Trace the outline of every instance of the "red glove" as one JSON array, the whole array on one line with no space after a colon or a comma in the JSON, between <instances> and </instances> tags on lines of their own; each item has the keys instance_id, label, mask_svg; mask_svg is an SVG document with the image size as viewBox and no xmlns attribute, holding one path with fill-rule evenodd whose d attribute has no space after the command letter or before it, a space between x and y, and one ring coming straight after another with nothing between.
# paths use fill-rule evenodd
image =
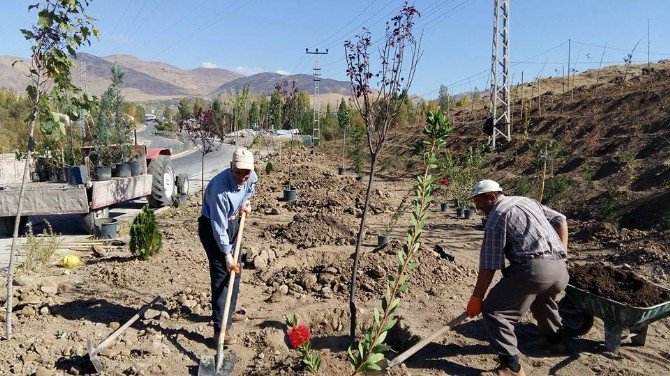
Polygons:
<instances>
[{"instance_id":1,"label":"red glove","mask_svg":"<svg viewBox=\"0 0 670 376\"><path fill-rule=\"evenodd\" d=\"M471 296L466 309L466 314L467 312L468 317L472 318L478 316L482 311L482 299L478 297L474 296Z\"/></svg>"}]
</instances>

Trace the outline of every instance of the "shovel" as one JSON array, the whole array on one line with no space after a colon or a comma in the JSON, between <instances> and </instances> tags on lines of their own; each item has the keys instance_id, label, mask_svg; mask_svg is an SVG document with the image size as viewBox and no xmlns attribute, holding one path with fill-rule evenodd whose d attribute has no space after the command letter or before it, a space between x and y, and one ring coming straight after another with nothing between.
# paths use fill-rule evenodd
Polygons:
<instances>
[{"instance_id":1,"label":"shovel","mask_svg":"<svg viewBox=\"0 0 670 376\"><path fill-rule=\"evenodd\" d=\"M448 331L453 329L460 324L467 318L467 314L465 312L453 319L441 328L435 332L396 357L396 358L389 362L386 368L391 368L398 365L403 362L411 356L427 345L435 339L439 337Z\"/></svg>"},{"instance_id":2,"label":"shovel","mask_svg":"<svg viewBox=\"0 0 670 376\"><path fill-rule=\"evenodd\" d=\"M232 269L230 273L226 298L224 309L221 322L222 324L221 330L217 339L217 350L216 359L211 357L201 358L198 369L198 376L226 376L231 375L236 361L235 355L228 352L224 353L223 349L227 323L229 313L234 281L235 277L235 273ZM241 245L242 237L246 216L246 212L242 211L240 223L233 255L233 260L238 260Z\"/></svg>"}]
</instances>

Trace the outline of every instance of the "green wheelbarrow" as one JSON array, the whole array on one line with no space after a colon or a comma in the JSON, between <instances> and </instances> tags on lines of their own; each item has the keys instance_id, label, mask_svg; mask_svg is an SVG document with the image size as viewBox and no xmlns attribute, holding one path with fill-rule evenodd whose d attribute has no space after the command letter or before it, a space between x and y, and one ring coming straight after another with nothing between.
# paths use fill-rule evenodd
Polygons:
<instances>
[{"instance_id":1,"label":"green wheelbarrow","mask_svg":"<svg viewBox=\"0 0 670 376\"><path fill-rule=\"evenodd\" d=\"M635 307L612 300L569 285L565 289L566 296L558 303L560 314L563 320L564 330L567 335L578 336L586 334L593 325L594 317L602 318L605 328L605 346L608 351L618 353L621 341L630 338L634 346L645 346L648 325L654 322L670 316L670 301L665 302L651 307ZM627 336L622 336L624 328L630 332ZM664 287L656 286L667 291Z\"/></svg>"}]
</instances>

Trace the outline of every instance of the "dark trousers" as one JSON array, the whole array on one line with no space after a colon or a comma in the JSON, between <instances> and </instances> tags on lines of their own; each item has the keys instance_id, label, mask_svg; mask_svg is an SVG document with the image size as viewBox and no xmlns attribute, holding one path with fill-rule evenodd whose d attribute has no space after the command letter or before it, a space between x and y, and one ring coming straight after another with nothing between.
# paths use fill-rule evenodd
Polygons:
<instances>
[{"instance_id":1,"label":"dark trousers","mask_svg":"<svg viewBox=\"0 0 670 376\"><path fill-rule=\"evenodd\" d=\"M205 217L201 216L198 221L198 231L200 240L206 252L209 262L209 267L211 283L211 294L212 318L215 330L220 331L230 275L227 270L224 253L219 248L215 240L210 220ZM229 329L232 324L232 313L235 312L239 289L241 271L235 275L229 313L226 328ZM229 220L227 232L232 244L236 244L235 243L239 228L239 219ZM239 253L237 262L240 263L242 251Z\"/></svg>"}]
</instances>

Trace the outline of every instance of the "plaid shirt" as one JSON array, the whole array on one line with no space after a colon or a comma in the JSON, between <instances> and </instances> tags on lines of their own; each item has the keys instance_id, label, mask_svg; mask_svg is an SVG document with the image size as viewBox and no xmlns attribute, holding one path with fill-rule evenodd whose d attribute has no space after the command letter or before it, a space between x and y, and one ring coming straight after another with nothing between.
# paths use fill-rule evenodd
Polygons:
<instances>
[{"instance_id":1,"label":"plaid shirt","mask_svg":"<svg viewBox=\"0 0 670 376\"><path fill-rule=\"evenodd\" d=\"M567 219L564 215L549 208L532 199L516 196L500 196L489 214L486 227L480 255L480 269L503 269L506 257L511 263L523 263L539 255L548 255L552 258L562 258L567 256L567 251L564 247L555 229Z\"/></svg>"}]
</instances>

